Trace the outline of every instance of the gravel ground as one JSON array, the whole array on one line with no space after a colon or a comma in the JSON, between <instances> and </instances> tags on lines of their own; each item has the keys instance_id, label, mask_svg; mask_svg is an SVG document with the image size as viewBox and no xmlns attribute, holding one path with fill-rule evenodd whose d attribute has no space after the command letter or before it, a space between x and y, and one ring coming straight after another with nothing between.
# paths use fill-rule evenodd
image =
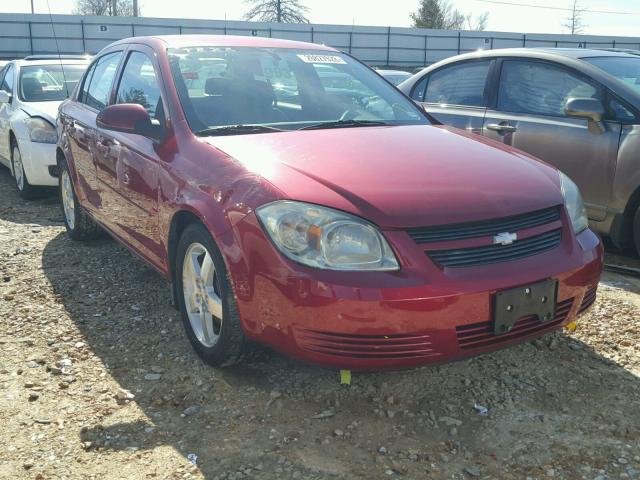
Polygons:
<instances>
[{"instance_id":1,"label":"gravel ground","mask_svg":"<svg viewBox=\"0 0 640 480\"><path fill-rule=\"evenodd\" d=\"M607 273L603 279L595 307L579 321L576 332L557 332L530 343L453 364L396 372L354 375L350 386L339 385L338 373L300 364L270 351L249 365L220 370L204 366L190 349L177 312L169 306L169 289L161 278L109 238L85 244L68 240L55 196L25 203L16 196L7 170L0 171L0 478L100 478L322 479L362 478L452 479L475 478L516 479L640 479L640 280Z\"/></svg>"}]
</instances>

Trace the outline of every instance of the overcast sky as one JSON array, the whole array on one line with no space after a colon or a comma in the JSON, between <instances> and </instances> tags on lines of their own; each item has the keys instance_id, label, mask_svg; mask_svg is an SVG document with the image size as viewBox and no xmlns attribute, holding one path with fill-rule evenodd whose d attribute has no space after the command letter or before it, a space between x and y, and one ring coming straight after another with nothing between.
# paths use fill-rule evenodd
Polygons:
<instances>
[{"instance_id":1,"label":"overcast sky","mask_svg":"<svg viewBox=\"0 0 640 480\"><path fill-rule=\"evenodd\" d=\"M569 12L543 7L568 8L571 0L451 0L452 4L461 11L478 15L489 11L487 30L532 33L568 33L563 24ZM390 26L410 26L409 14L417 9L419 0L394 0L386 2L379 0L307 0L302 2L310 8L309 19L314 23L352 24ZM583 6L592 11L583 13L584 33L598 35L640 36L640 0L581 0ZM248 7L243 0L139 0L143 16L153 17L169 17L213 19L241 20ZM30 9L30 0L0 0L0 12L28 13ZM52 13L72 13L75 0L48 0ZM34 0L36 13L48 13L47 0ZM515 3L535 5L542 8L501 4L497 3ZM623 12L619 13L602 13L607 12Z\"/></svg>"}]
</instances>

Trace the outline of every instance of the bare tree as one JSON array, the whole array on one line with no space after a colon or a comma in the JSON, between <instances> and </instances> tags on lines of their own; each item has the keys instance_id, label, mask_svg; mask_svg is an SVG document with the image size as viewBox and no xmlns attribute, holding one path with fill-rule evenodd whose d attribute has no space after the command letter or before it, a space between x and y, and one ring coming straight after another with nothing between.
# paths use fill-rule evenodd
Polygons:
<instances>
[{"instance_id":1,"label":"bare tree","mask_svg":"<svg viewBox=\"0 0 640 480\"><path fill-rule=\"evenodd\" d=\"M569 30L571 34L580 34L586 26L582 20L583 13L588 9L581 6L580 0L572 0L569 7L570 11L569 15L566 19L563 25L565 27Z\"/></svg>"},{"instance_id":2,"label":"bare tree","mask_svg":"<svg viewBox=\"0 0 640 480\"><path fill-rule=\"evenodd\" d=\"M461 30L466 28L470 30L485 30L488 17L488 13L484 13L475 20L471 14L466 15L452 6L448 0L420 0L419 8L417 12L411 14L411 18L413 22L413 26L417 28L423 28L453 30Z\"/></svg>"},{"instance_id":3,"label":"bare tree","mask_svg":"<svg viewBox=\"0 0 640 480\"><path fill-rule=\"evenodd\" d=\"M466 24L467 30L478 31L482 31L486 30L488 19L489 12L486 12L475 18L470 14L466 15Z\"/></svg>"},{"instance_id":4,"label":"bare tree","mask_svg":"<svg viewBox=\"0 0 640 480\"><path fill-rule=\"evenodd\" d=\"M309 10L300 0L244 0L254 6L245 14L245 19L269 22L286 23L310 23L306 15Z\"/></svg>"},{"instance_id":5,"label":"bare tree","mask_svg":"<svg viewBox=\"0 0 640 480\"><path fill-rule=\"evenodd\" d=\"M133 0L76 0L75 3L74 14L79 15L113 16L133 16L134 14Z\"/></svg>"}]
</instances>

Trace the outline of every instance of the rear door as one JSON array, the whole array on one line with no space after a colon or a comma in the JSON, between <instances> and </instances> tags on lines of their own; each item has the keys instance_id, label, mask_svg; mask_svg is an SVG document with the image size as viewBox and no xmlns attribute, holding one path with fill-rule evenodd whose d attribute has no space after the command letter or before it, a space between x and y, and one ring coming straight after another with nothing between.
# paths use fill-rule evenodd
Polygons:
<instances>
[{"instance_id":1,"label":"rear door","mask_svg":"<svg viewBox=\"0 0 640 480\"><path fill-rule=\"evenodd\" d=\"M525 151L557 167L575 181L581 189L590 219L599 220L604 219L613 181L621 129L620 122L606 120L604 133L589 132L587 120L567 116L564 111L567 100L572 97L595 98L605 101L604 89L596 82L575 71L556 63L529 59L505 59L500 62L499 85L493 103L496 107L487 110L483 128L484 135Z\"/></svg>"},{"instance_id":2,"label":"rear door","mask_svg":"<svg viewBox=\"0 0 640 480\"><path fill-rule=\"evenodd\" d=\"M133 247L158 266L162 266L162 251L158 223L158 178L160 157L159 152L161 142L140 135L119 132L98 128L96 136L96 148L94 159L96 163L98 180L105 187L101 209L101 216L106 219L107 225ZM127 53L125 62L118 79L113 104L136 103L145 107L154 122L165 125L165 111L161 87L162 83L152 49L139 45L132 45Z\"/></svg>"},{"instance_id":3,"label":"rear door","mask_svg":"<svg viewBox=\"0 0 640 480\"><path fill-rule=\"evenodd\" d=\"M430 114L440 122L475 133L482 134L482 127L486 108L485 93L493 62L492 58L464 61L446 65L439 69L430 72L417 83L411 93L411 97L415 100L422 103Z\"/></svg>"},{"instance_id":4,"label":"rear door","mask_svg":"<svg viewBox=\"0 0 640 480\"><path fill-rule=\"evenodd\" d=\"M108 103L111 95L114 78L123 55L123 51L114 51L103 55L92 63L84 77L75 102L69 102L65 108L65 114L61 116L62 126L68 134L71 153L79 187L78 192L86 200L85 206L102 221L99 217L99 210L102 200L102 194L100 186L97 181L95 164L93 156L95 152L96 116Z\"/></svg>"}]
</instances>

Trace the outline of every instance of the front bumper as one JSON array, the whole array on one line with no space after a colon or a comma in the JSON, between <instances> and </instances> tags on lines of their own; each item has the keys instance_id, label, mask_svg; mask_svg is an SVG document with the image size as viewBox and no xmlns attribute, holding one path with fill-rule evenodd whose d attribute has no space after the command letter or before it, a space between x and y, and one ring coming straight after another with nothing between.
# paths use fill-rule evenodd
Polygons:
<instances>
[{"instance_id":1,"label":"front bumper","mask_svg":"<svg viewBox=\"0 0 640 480\"><path fill-rule=\"evenodd\" d=\"M18 143L26 176L30 184L34 186L58 186L58 179L51 175L51 167L56 167L56 144L50 144L32 142L28 139L21 139Z\"/></svg>"},{"instance_id":2,"label":"front bumper","mask_svg":"<svg viewBox=\"0 0 640 480\"><path fill-rule=\"evenodd\" d=\"M384 232L395 251L399 252L403 268L397 272L334 272L307 268L285 259L265 237L254 216L250 214L227 235L221 246L231 274L243 327L248 337L299 359L332 368L367 370L407 368L429 363L450 361L512 345L560 328L570 322L593 303L603 264L603 248L598 236L588 229L577 236L571 233L564 235L561 245L547 252L513 261L466 268L441 268L433 263L403 231ZM535 283L548 278L558 281L556 317L546 323L524 317L507 334L493 335L493 299L497 291Z\"/></svg>"}]
</instances>

